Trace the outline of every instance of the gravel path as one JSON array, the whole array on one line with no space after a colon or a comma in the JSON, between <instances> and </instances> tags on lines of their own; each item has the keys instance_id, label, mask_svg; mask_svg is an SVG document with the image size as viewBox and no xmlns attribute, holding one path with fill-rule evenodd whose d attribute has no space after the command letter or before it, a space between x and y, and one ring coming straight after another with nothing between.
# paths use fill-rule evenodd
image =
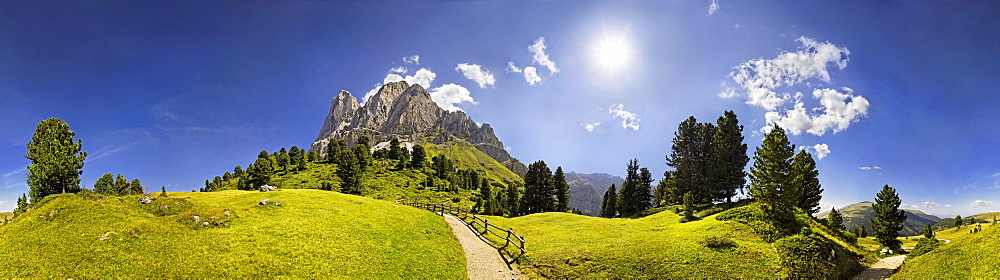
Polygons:
<instances>
[{"instance_id":1,"label":"gravel path","mask_svg":"<svg viewBox=\"0 0 1000 280\"><path fill-rule=\"evenodd\" d=\"M870 267L861 273L852 278L852 280L880 280L885 279L904 262L906 255L900 255L881 259Z\"/></svg>"},{"instance_id":2,"label":"gravel path","mask_svg":"<svg viewBox=\"0 0 1000 280\"><path fill-rule=\"evenodd\" d=\"M496 248L492 247L483 240L463 222L457 218L447 214L443 216L462 245L467 261L467 275L469 279L477 280L484 279L525 279L513 265L509 267L500 255Z\"/></svg>"}]
</instances>

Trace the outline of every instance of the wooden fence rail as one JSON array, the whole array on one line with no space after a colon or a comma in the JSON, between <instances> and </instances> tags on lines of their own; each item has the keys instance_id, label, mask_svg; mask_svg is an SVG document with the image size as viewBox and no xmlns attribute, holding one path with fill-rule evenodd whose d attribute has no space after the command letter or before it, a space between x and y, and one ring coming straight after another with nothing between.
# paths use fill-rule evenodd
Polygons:
<instances>
[{"instance_id":1,"label":"wooden fence rail","mask_svg":"<svg viewBox=\"0 0 1000 280\"><path fill-rule=\"evenodd\" d=\"M524 239L513 232L512 229L504 229L489 223L489 221L475 214L460 209L456 207L438 204L418 203L402 201L401 204L429 210L440 215L449 214L460 219L475 232L484 239L493 247L497 249L508 264L513 263L526 254ZM504 243L501 245L487 237L492 235ZM511 253L507 249L510 245L517 249L517 253Z\"/></svg>"}]
</instances>

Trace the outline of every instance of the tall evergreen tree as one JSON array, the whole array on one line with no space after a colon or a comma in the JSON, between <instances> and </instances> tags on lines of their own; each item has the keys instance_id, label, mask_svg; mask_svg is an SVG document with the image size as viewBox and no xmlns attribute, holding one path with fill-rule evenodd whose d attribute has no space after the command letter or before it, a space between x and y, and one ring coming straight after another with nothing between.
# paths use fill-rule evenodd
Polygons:
<instances>
[{"instance_id":1,"label":"tall evergreen tree","mask_svg":"<svg viewBox=\"0 0 1000 280\"><path fill-rule=\"evenodd\" d=\"M332 138L328 140L325 158L326 161L330 163L336 163L340 161L338 157L342 151L347 149L347 144L345 140L341 139L332 139Z\"/></svg>"},{"instance_id":2,"label":"tall evergreen tree","mask_svg":"<svg viewBox=\"0 0 1000 280\"><path fill-rule=\"evenodd\" d=\"M957 215L954 219L954 225L956 228L956 229L961 227L963 224L963 223L962 219L960 215Z\"/></svg>"},{"instance_id":3,"label":"tall evergreen tree","mask_svg":"<svg viewBox=\"0 0 1000 280\"><path fill-rule=\"evenodd\" d=\"M635 215L649 208L651 196L650 191L650 185L652 181L652 177L648 170L644 168L640 169L637 159L633 159L628 162L626 177L621 188L619 196L620 202L618 206L619 214L623 217L627 217Z\"/></svg>"},{"instance_id":4,"label":"tall evergreen tree","mask_svg":"<svg viewBox=\"0 0 1000 280\"><path fill-rule=\"evenodd\" d=\"M505 190L505 206L508 216L513 217L521 215L519 211L520 207L519 203L521 200L521 193L520 188L518 183L514 182L508 182L504 181L507 183L507 187Z\"/></svg>"},{"instance_id":5,"label":"tall evergreen tree","mask_svg":"<svg viewBox=\"0 0 1000 280\"><path fill-rule=\"evenodd\" d=\"M647 210L653 206L652 185L651 185L654 180L649 169L644 167L640 169L639 175L637 199L638 199L637 207L639 212Z\"/></svg>"},{"instance_id":6,"label":"tall evergreen tree","mask_svg":"<svg viewBox=\"0 0 1000 280\"><path fill-rule=\"evenodd\" d=\"M129 181L121 174L117 174L114 184L114 194L117 195L123 195L128 194ZM217 178L216 182L217 180L218 182L218 176Z\"/></svg>"},{"instance_id":7,"label":"tall evergreen tree","mask_svg":"<svg viewBox=\"0 0 1000 280\"><path fill-rule=\"evenodd\" d=\"M17 205L15 209L14 208L13 213L20 213L24 212L28 210L28 205L29 205L27 196L23 193L21 198L20 196L17 201Z\"/></svg>"},{"instance_id":8,"label":"tall evergreen tree","mask_svg":"<svg viewBox=\"0 0 1000 280\"><path fill-rule=\"evenodd\" d=\"M129 184L128 191L129 189L128 194L134 195L137 194L143 194L144 192L143 188L139 179L133 179Z\"/></svg>"},{"instance_id":9,"label":"tall evergreen tree","mask_svg":"<svg viewBox=\"0 0 1000 280\"><path fill-rule=\"evenodd\" d=\"M618 201L617 192L615 184L612 184L609 188L604 194L600 216L607 218L613 218L617 216L618 210Z\"/></svg>"},{"instance_id":10,"label":"tall evergreen tree","mask_svg":"<svg viewBox=\"0 0 1000 280\"><path fill-rule=\"evenodd\" d=\"M95 182L93 186L94 188L94 192L101 194L108 195L114 194L114 176L110 173L106 173Z\"/></svg>"},{"instance_id":11,"label":"tall evergreen tree","mask_svg":"<svg viewBox=\"0 0 1000 280\"><path fill-rule=\"evenodd\" d=\"M894 188L885 185L877 195L873 204L874 216L871 220L872 229L877 241L894 252L900 252L901 242L897 239L898 233L902 228L902 224L907 218L904 213L898 207L902 203Z\"/></svg>"},{"instance_id":12,"label":"tall evergreen tree","mask_svg":"<svg viewBox=\"0 0 1000 280\"><path fill-rule=\"evenodd\" d=\"M736 115L733 111L726 111L717 121L717 126L712 139L712 146L707 178L712 181L713 189L713 200L722 200L731 201L732 197L736 195L737 191L743 188L746 183L746 174L744 170L749 160L747 156L747 145L743 143L744 139L742 132L744 127L740 124Z\"/></svg>"},{"instance_id":13,"label":"tall evergreen tree","mask_svg":"<svg viewBox=\"0 0 1000 280\"><path fill-rule=\"evenodd\" d=\"M413 147L411 163L411 167L417 169L422 169L426 164L426 154L424 149L422 145L414 145Z\"/></svg>"},{"instance_id":14,"label":"tall evergreen tree","mask_svg":"<svg viewBox=\"0 0 1000 280\"><path fill-rule=\"evenodd\" d=\"M28 166L27 181L31 202L37 202L49 195L63 193L72 193L80 191L80 177L87 153L82 150L82 140L77 138L74 143L75 132L69 129L69 124L57 118L50 118L39 123L31 141L26 145L28 150L25 156L32 164Z\"/></svg>"},{"instance_id":15,"label":"tall evergreen tree","mask_svg":"<svg viewBox=\"0 0 1000 280\"><path fill-rule=\"evenodd\" d=\"M318 162L319 160L319 155L316 151L312 150L310 150L308 154L307 159L310 162Z\"/></svg>"},{"instance_id":16,"label":"tall evergreen tree","mask_svg":"<svg viewBox=\"0 0 1000 280\"><path fill-rule=\"evenodd\" d=\"M569 211L569 207L568 205L570 196L569 193L569 186L566 180L565 175L560 165L556 170L553 178L555 191L556 195L557 205L554 211L565 212Z\"/></svg>"},{"instance_id":17,"label":"tall evergreen tree","mask_svg":"<svg viewBox=\"0 0 1000 280\"><path fill-rule=\"evenodd\" d=\"M556 205L555 200L555 191L553 187L553 182L552 173L544 161L539 160L533 163L528 166L528 170L524 178L525 184L525 191L521 205L521 212L527 214L546 212L553 211Z\"/></svg>"},{"instance_id":18,"label":"tall evergreen tree","mask_svg":"<svg viewBox=\"0 0 1000 280\"><path fill-rule=\"evenodd\" d=\"M291 159L287 151L283 146L278 152L276 159L277 163L277 167L278 167L285 171L288 171L291 163Z\"/></svg>"},{"instance_id":19,"label":"tall evergreen tree","mask_svg":"<svg viewBox=\"0 0 1000 280\"><path fill-rule=\"evenodd\" d=\"M923 234L924 238L929 239L935 239L935 234L931 224L925 224L925 226L923 230Z\"/></svg>"},{"instance_id":20,"label":"tall evergreen tree","mask_svg":"<svg viewBox=\"0 0 1000 280\"><path fill-rule=\"evenodd\" d=\"M784 209L793 204L783 200L783 194L789 182L792 159L794 152L794 145L790 144L783 130L780 126L775 125L771 131L765 137L761 146L757 148L754 157L754 164L749 173L751 181L750 196L769 208L768 212Z\"/></svg>"},{"instance_id":21,"label":"tall evergreen tree","mask_svg":"<svg viewBox=\"0 0 1000 280\"><path fill-rule=\"evenodd\" d=\"M694 215L694 197L692 192L688 192L683 195L683 197L684 217L688 220L692 220L695 218Z\"/></svg>"},{"instance_id":22,"label":"tall evergreen tree","mask_svg":"<svg viewBox=\"0 0 1000 280\"><path fill-rule=\"evenodd\" d=\"M801 209L811 216L819 211L819 204L822 197L823 190L818 178L819 173L816 169L816 164L810 153L800 150L793 159L791 172L792 186L791 190L794 190L793 199L795 206Z\"/></svg>"},{"instance_id":23,"label":"tall evergreen tree","mask_svg":"<svg viewBox=\"0 0 1000 280\"><path fill-rule=\"evenodd\" d=\"M337 157L339 161L337 173L341 180L341 190L346 193L360 195L361 193L360 179L362 171L360 163L356 156L357 154L351 151L344 149ZM360 144L355 146L356 147L360 147Z\"/></svg>"},{"instance_id":24,"label":"tall evergreen tree","mask_svg":"<svg viewBox=\"0 0 1000 280\"><path fill-rule=\"evenodd\" d=\"M366 143L360 142L352 147L352 150L358 163L358 165L360 172L366 171L373 163L373 158L370 151L369 147Z\"/></svg>"},{"instance_id":25,"label":"tall evergreen tree","mask_svg":"<svg viewBox=\"0 0 1000 280\"><path fill-rule=\"evenodd\" d=\"M845 228L843 224L843 216L834 208L832 208L830 213L827 218L829 228L839 230L845 230Z\"/></svg>"},{"instance_id":26,"label":"tall evergreen tree","mask_svg":"<svg viewBox=\"0 0 1000 280\"><path fill-rule=\"evenodd\" d=\"M671 152L666 158L667 165L674 168L672 172L671 181L668 185L672 190L664 193L670 194L667 199L669 204L681 204L683 194L692 191L704 185L703 169L698 169L702 165L698 161L701 151L698 141L702 140L700 136L701 129L695 118L692 116L679 124L672 140ZM626 189L625 184L621 189Z\"/></svg>"},{"instance_id":27,"label":"tall evergreen tree","mask_svg":"<svg viewBox=\"0 0 1000 280\"><path fill-rule=\"evenodd\" d=\"M275 171L273 162L267 158L258 158L248 169L248 183L242 186L244 190L258 188L271 182L271 176Z\"/></svg>"}]
</instances>

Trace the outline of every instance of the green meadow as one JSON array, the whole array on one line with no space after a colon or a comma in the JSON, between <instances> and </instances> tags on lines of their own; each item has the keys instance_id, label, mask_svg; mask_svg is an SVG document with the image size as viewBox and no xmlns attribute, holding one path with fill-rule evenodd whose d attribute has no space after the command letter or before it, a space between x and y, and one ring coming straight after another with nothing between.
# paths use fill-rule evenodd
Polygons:
<instances>
[{"instance_id":1,"label":"green meadow","mask_svg":"<svg viewBox=\"0 0 1000 280\"><path fill-rule=\"evenodd\" d=\"M160 197L154 192L152 204L139 204L138 196L108 197L87 193L48 196L38 208L21 215L12 223L0 227L0 274L0 278L267 278L382 278L465 279L465 259L459 244L444 221L431 212L384 201L320 190L283 190L272 192L230 191L198 193L168 193L169 198ZM258 205L264 198L281 205Z\"/></svg>"}]
</instances>

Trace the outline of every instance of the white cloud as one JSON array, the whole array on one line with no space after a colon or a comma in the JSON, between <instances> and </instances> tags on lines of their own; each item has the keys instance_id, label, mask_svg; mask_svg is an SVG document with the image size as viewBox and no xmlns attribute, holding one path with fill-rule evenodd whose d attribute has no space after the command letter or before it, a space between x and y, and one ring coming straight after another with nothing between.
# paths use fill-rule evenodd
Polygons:
<instances>
[{"instance_id":1,"label":"white cloud","mask_svg":"<svg viewBox=\"0 0 1000 280\"><path fill-rule=\"evenodd\" d=\"M27 168L20 168L14 169L8 172L3 175L4 184L2 188L5 189L11 189L18 188L26 186L26 177L23 175L27 173Z\"/></svg>"},{"instance_id":2,"label":"white cloud","mask_svg":"<svg viewBox=\"0 0 1000 280\"><path fill-rule=\"evenodd\" d=\"M420 59L419 55L412 55L414 56L404 57L403 58L404 63L410 64L411 63L418 65L419 65L419 59Z\"/></svg>"},{"instance_id":3,"label":"white cloud","mask_svg":"<svg viewBox=\"0 0 1000 280\"><path fill-rule=\"evenodd\" d=\"M433 101L443 109L452 112L462 110L456 106L456 104L466 102L473 104L479 104L472 98L469 90L459 85L449 83L433 89L429 92Z\"/></svg>"},{"instance_id":4,"label":"white cloud","mask_svg":"<svg viewBox=\"0 0 1000 280\"><path fill-rule=\"evenodd\" d=\"M390 73L395 73L404 74L408 71L407 68L400 66L399 67L395 67L391 69L390 68Z\"/></svg>"},{"instance_id":5,"label":"white cloud","mask_svg":"<svg viewBox=\"0 0 1000 280\"><path fill-rule=\"evenodd\" d=\"M544 43L544 37L539 37L537 41L528 47L529 51L533 54L533 62L543 66L547 67L551 74L557 73L560 71L555 64L549 57L545 52L545 50L547 47Z\"/></svg>"},{"instance_id":6,"label":"white cloud","mask_svg":"<svg viewBox=\"0 0 1000 280\"><path fill-rule=\"evenodd\" d=\"M952 207L952 205L948 204L949 205L944 205L944 207Z\"/></svg>"},{"instance_id":7,"label":"white cloud","mask_svg":"<svg viewBox=\"0 0 1000 280\"><path fill-rule=\"evenodd\" d=\"M716 12L718 11L719 7L717 0L712 0L711 4L710 5L709 4L708 15L712 15Z\"/></svg>"},{"instance_id":8,"label":"white cloud","mask_svg":"<svg viewBox=\"0 0 1000 280\"><path fill-rule=\"evenodd\" d=\"M856 122L863 116L867 115L869 103L863 96L855 96L850 88L842 88L846 93L842 93L834 89L824 88L826 89L815 89L812 96L819 101L821 106L807 111L801 101L796 99L794 109L786 110L784 114L777 111L772 111L765 113L765 119L769 125L779 125L794 135L800 134L804 131L814 135L821 136L831 130L835 133L848 128L852 123ZM821 112L819 115L811 112Z\"/></svg>"},{"instance_id":9,"label":"white cloud","mask_svg":"<svg viewBox=\"0 0 1000 280\"><path fill-rule=\"evenodd\" d=\"M504 70L509 73L521 73L522 71L521 69L514 65L514 64L512 61L508 62L506 69Z\"/></svg>"},{"instance_id":10,"label":"white cloud","mask_svg":"<svg viewBox=\"0 0 1000 280\"><path fill-rule=\"evenodd\" d=\"M822 159L831 153L828 145L824 143L825 144L817 144L813 146L803 147L803 149L810 151L815 154L819 158L817 159Z\"/></svg>"},{"instance_id":11,"label":"white cloud","mask_svg":"<svg viewBox=\"0 0 1000 280\"><path fill-rule=\"evenodd\" d=\"M623 104L612 104L609 108L608 112L613 114L617 118L622 118L622 127L627 130L637 131L640 127L639 123L640 119L636 114L629 112L623 109Z\"/></svg>"},{"instance_id":12,"label":"white cloud","mask_svg":"<svg viewBox=\"0 0 1000 280\"><path fill-rule=\"evenodd\" d=\"M934 208L940 206L938 203L933 202L929 201L924 201L926 202L923 202L924 207L929 208Z\"/></svg>"},{"instance_id":13,"label":"white cloud","mask_svg":"<svg viewBox=\"0 0 1000 280\"><path fill-rule=\"evenodd\" d=\"M993 202L994 201L984 200L975 200L968 206L972 208L973 208L990 206Z\"/></svg>"},{"instance_id":14,"label":"white cloud","mask_svg":"<svg viewBox=\"0 0 1000 280\"><path fill-rule=\"evenodd\" d=\"M601 124L601 122L597 122L593 123L589 123L581 124L588 133L592 133L595 128Z\"/></svg>"},{"instance_id":15,"label":"white cloud","mask_svg":"<svg viewBox=\"0 0 1000 280\"><path fill-rule=\"evenodd\" d=\"M865 171L872 170L879 170L883 169L879 166L862 166L857 168L861 170L867 170Z\"/></svg>"},{"instance_id":16,"label":"white cloud","mask_svg":"<svg viewBox=\"0 0 1000 280\"><path fill-rule=\"evenodd\" d=\"M494 85L495 81L496 81L494 75L484 68L479 65L462 63L458 64L455 70L461 72L465 77L478 83L481 88L485 88L486 85Z\"/></svg>"},{"instance_id":17,"label":"white cloud","mask_svg":"<svg viewBox=\"0 0 1000 280\"><path fill-rule=\"evenodd\" d=\"M528 66L530 67L525 67L523 70L523 74L525 79L530 85L534 85L541 82L541 78L538 76L536 68L534 67Z\"/></svg>"},{"instance_id":18,"label":"white cloud","mask_svg":"<svg viewBox=\"0 0 1000 280\"><path fill-rule=\"evenodd\" d=\"M845 69L849 60L850 50L827 42L818 42L812 38L802 37L795 40L800 45L796 51L781 52L776 58L750 60L735 67L729 75L745 93L747 104L760 107L768 111L765 115L767 126L780 125L796 136L804 131L819 136L829 131L838 132L844 130L867 114L869 103L863 96L855 95L852 89L844 87L839 89L823 88L813 88L812 95L819 103L818 107L807 108L800 93L777 92L787 87L796 86L813 87L831 83L829 69L835 67L841 70ZM733 96L724 90L719 96L725 98ZM783 106L789 103L793 104L791 109Z\"/></svg>"},{"instance_id":19,"label":"white cloud","mask_svg":"<svg viewBox=\"0 0 1000 280\"><path fill-rule=\"evenodd\" d=\"M822 210L820 211L825 211L825 209L832 209L835 207L832 203L824 202L819 202L821 203L817 206Z\"/></svg>"},{"instance_id":20,"label":"white cloud","mask_svg":"<svg viewBox=\"0 0 1000 280\"><path fill-rule=\"evenodd\" d=\"M919 208L919 206L912 204L901 204L900 207L902 209L908 209Z\"/></svg>"},{"instance_id":21,"label":"white cloud","mask_svg":"<svg viewBox=\"0 0 1000 280\"><path fill-rule=\"evenodd\" d=\"M738 96L735 89L731 87L725 87L722 91L717 94L721 98L730 98Z\"/></svg>"}]
</instances>

